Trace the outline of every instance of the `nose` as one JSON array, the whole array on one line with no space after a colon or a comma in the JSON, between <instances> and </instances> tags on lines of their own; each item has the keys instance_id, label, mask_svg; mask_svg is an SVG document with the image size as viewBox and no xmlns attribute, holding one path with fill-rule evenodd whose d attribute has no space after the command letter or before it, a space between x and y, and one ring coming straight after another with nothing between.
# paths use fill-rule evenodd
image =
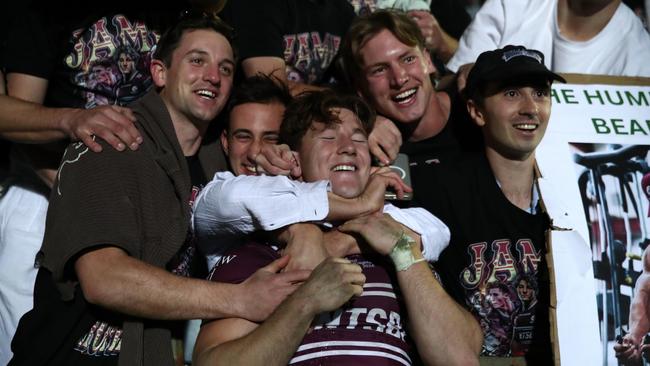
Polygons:
<instances>
[{"instance_id":1,"label":"nose","mask_svg":"<svg viewBox=\"0 0 650 366\"><path fill-rule=\"evenodd\" d=\"M538 115L539 111L539 107L537 101L533 97L533 96L527 93L524 93L524 96L520 105L520 114L529 116L533 117Z\"/></svg>"},{"instance_id":2,"label":"nose","mask_svg":"<svg viewBox=\"0 0 650 366\"><path fill-rule=\"evenodd\" d=\"M409 80L408 75L405 68L398 64L397 65L393 65L391 68L391 82L392 86L398 89L402 87Z\"/></svg>"},{"instance_id":3,"label":"nose","mask_svg":"<svg viewBox=\"0 0 650 366\"><path fill-rule=\"evenodd\" d=\"M248 147L247 156L250 162L254 163L255 162L255 158L260 154L262 147L262 141L259 139L253 139L253 140Z\"/></svg>"},{"instance_id":4,"label":"nose","mask_svg":"<svg viewBox=\"0 0 650 366\"><path fill-rule=\"evenodd\" d=\"M203 79L218 87L221 83L221 75L218 64L217 66L212 66L206 67Z\"/></svg>"},{"instance_id":5,"label":"nose","mask_svg":"<svg viewBox=\"0 0 650 366\"><path fill-rule=\"evenodd\" d=\"M354 155L356 154L356 150L353 142L350 136L339 136L338 141L338 148L337 153L342 154Z\"/></svg>"}]
</instances>

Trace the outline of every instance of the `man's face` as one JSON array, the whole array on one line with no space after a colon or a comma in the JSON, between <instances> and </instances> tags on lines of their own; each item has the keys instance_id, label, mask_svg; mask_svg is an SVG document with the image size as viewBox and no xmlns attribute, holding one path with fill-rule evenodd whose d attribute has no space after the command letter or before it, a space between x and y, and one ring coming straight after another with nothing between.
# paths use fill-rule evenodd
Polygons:
<instances>
[{"instance_id":1,"label":"man's face","mask_svg":"<svg viewBox=\"0 0 650 366\"><path fill-rule=\"evenodd\" d=\"M234 60L232 48L224 36L213 30L196 30L186 31L181 38L178 48L173 51L171 66L164 66L160 72L160 76L153 79L158 87L164 87L160 94L165 101L172 115L179 114L195 123L211 121L223 108L231 91L234 71ZM156 67L152 65L152 71ZM155 60L159 66L159 61Z\"/></svg>"},{"instance_id":2,"label":"man's face","mask_svg":"<svg viewBox=\"0 0 650 366\"><path fill-rule=\"evenodd\" d=\"M360 77L360 86L362 94L375 108L382 115L396 122L405 123L417 122L422 118L434 94L433 86L429 75L435 70L429 55L418 47L412 47L400 42L389 30L383 30L368 40L360 50L362 75Z\"/></svg>"},{"instance_id":3,"label":"man's face","mask_svg":"<svg viewBox=\"0 0 650 366\"><path fill-rule=\"evenodd\" d=\"M482 127L487 147L501 155L514 160L523 160L529 157L539 144L545 132L549 120L551 107L550 85L544 86L518 86L499 88L495 93L489 92L482 106L477 106L472 101L468 104L470 113L477 124Z\"/></svg>"},{"instance_id":4,"label":"man's face","mask_svg":"<svg viewBox=\"0 0 650 366\"><path fill-rule=\"evenodd\" d=\"M300 159L303 179L308 182L320 180L330 180L333 192L340 196L348 198L356 197L361 194L367 185L370 172L370 158L367 135L357 117L353 112L347 109L335 109L333 113L337 113L341 123L334 123L326 127L325 123L313 122L311 127L303 137L298 151Z\"/></svg>"},{"instance_id":5,"label":"man's face","mask_svg":"<svg viewBox=\"0 0 650 366\"><path fill-rule=\"evenodd\" d=\"M222 145L229 160L231 169L235 175L256 175L256 166L254 159L264 144L277 144L279 131L283 116L285 106L277 102L267 104L255 103L246 103L235 106L230 113L228 130L223 132L221 136Z\"/></svg>"},{"instance_id":6,"label":"man's face","mask_svg":"<svg viewBox=\"0 0 650 366\"><path fill-rule=\"evenodd\" d=\"M489 300L494 309L505 310L512 310L512 303L508 296L499 288L493 288L488 291Z\"/></svg>"},{"instance_id":7,"label":"man's face","mask_svg":"<svg viewBox=\"0 0 650 366\"><path fill-rule=\"evenodd\" d=\"M119 58L118 66L120 70L123 74L127 74L133 71L133 68L134 62L130 55L129 55L125 53L120 53Z\"/></svg>"},{"instance_id":8,"label":"man's face","mask_svg":"<svg viewBox=\"0 0 650 366\"><path fill-rule=\"evenodd\" d=\"M520 299L524 301L529 301L533 299L534 291L534 290L529 284L526 280L520 280L517 286L517 292Z\"/></svg>"}]
</instances>

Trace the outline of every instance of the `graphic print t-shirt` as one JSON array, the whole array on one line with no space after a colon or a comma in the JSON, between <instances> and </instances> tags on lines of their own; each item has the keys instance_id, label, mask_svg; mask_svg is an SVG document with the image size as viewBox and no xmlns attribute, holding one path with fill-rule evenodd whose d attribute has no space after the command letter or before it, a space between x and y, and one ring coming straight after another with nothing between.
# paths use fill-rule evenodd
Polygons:
<instances>
[{"instance_id":1,"label":"graphic print t-shirt","mask_svg":"<svg viewBox=\"0 0 650 366\"><path fill-rule=\"evenodd\" d=\"M6 72L24 73L48 80L48 87L45 105L55 107L92 108L101 105L125 105L144 95L151 87L152 83L149 70L152 51L160 36L159 32L141 20L118 13L99 16L72 15L59 18L53 15L43 14L47 10L42 10L38 13L28 14L12 33L17 36L8 42L7 52L18 54L22 57L7 57L5 62Z\"/></svg>"},{"instance_id":2,"label":"graphic print t-shirt","mask_svg":"<svg viewBox=\"0 0 650 366\"><path fill-rule=\"evenodd\" d=\"M511 204L503 194L498 185L483 154L476 157L466 159L453 166L433 167L428 166L418 167L420 176L426 178L418 182L426 182L426 188L414 186L416 201L448 225L451 233L450 243L435 266L446 289L455 300L466 307L478 319L484 334L484 341L481 354L485 356L525 356L538 364L552 364L550 344L548 307L550 302L548 270L546 261L545 232L549 225L548 217L540 210L535 214L531 214Z\"/></svg>"}]
</instances>

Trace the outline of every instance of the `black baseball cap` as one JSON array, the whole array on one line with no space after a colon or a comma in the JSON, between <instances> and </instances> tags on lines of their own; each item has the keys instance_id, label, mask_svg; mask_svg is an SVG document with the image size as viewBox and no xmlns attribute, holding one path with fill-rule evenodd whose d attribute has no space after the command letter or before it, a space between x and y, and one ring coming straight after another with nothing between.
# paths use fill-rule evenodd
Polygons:
<instances>
[{"instance_id":1,"label":"black baseball cap","mask_svg":"<svg viewBox=\"0 0 650 366\"><path fill-rule=\"evenodd\" d=\"M547 69L544 63L544 56L542 52L520 46L507 45L503 48L484 52L479 55L468 76L464 92L466 96L471 96L482 86L489 82L505 80L510 81L521 77L540 76L545 77L549 80L557 80L563 82L567 81L557 74Z\"/></svg>"}]
</instances>

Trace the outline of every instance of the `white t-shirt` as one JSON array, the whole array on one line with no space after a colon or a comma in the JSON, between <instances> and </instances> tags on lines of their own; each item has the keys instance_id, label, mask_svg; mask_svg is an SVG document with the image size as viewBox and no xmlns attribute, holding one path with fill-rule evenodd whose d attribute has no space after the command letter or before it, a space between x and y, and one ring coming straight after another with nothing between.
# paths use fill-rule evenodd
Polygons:
<instances>
[{"instance_id":1,"label":"white t-shirt","mask_svg":"<svg viewBox=\"0 0 650 366\"><path fill-rule=\"evenodd\" d=\"M487 0L459 41L459 49L446 66L455 73L461 65L474 62L480 53L509 45L521 45L544 52L546 66L555 72L628 76L650 76L650 36L634 13L625 4L621 3L609 22L601 32L590 40L583 42L568 41L560 33L557 24L557 0Z\"/></svg>"}]
</instances>

